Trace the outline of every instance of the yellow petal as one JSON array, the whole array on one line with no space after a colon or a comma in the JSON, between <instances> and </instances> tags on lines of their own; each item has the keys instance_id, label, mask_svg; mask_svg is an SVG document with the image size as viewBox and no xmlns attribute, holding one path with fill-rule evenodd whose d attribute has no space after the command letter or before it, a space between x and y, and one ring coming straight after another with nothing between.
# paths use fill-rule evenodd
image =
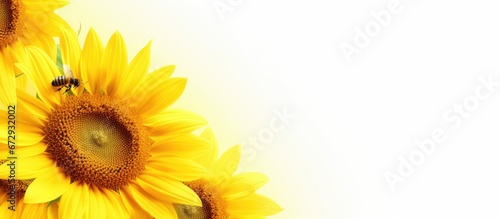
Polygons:
<instances>
[{"instance_id":1,"label":"yellow petal","mask_svg":"<svg viewBox=\"0 0 500 219\"><path fill-rule=\"evenodd\" d=\"M30 30L23 33L24 40L26 43L26 45L30 45L35 46L39 48L46 53L46 54L49 58L55 62L56 59L57 49L53 36L45 33L43 26L35 23L27 23L25 28Z\"/></svg>"},{"instance_id":2,"label":"yellow petal","mask_svg":"<svg viewBox=\"0 0 500 219\"><path fill-rule=\"evenodd\" d=\"M57 219L58 217L58 209L59 203L53 203L53 204L47 207L48 208L47 211L47 218L50 219Z\"/></svg>"},{"instance_id":3,"label":"yellow petal","mask_svg":"<svg viewBox=\"0 0 500 219\"><path fill-rule=\"evenodd\" d=\"M148 70L150 66L150 62L151 40L134 58L131 62L126 71L121 82L117 84L119 85L118 94L122 96L126 96L132 89L136 87L138 82L142 81L146 76Z\"/></svg>"},{"instance_id":4,"label":"yellow petal","mask_svg":"<svg viewBox=\"0 0 500 219\"><path fill-rule=\"evenodd\" d=\"M32 157L22 158L7 161L0 166L0 179L7 179L9 176L12 168L15 168L15 175L16 179L22 179L20 180L28 179L32 179L36 178L48 170L48 169L53 167L54 162L49 158L48 154L44 153L44 154L37 155Z\"/></svg>"},{"instance_id":5,"label":"yellow petal","mask_svg":"<svg viewBox=\"0 0 500 219\"><path fill-rule=\"evenodd\" d=\"M7 218L11 219L20 218L20 211L21 207L19 204L21 203L16 203L15 210L17 210L18 211L13 211L9 209L10 203L6 201L4 201L0 203L0 216L2 216L2 218ZM5 200L7 200L6 198Z\"/></svg>"},{"instance_id":6,"label":"yellow petal","mask_svg":"<svg viewBox=\"0 0 500 219\"><path fill-rule=\"evenodd\" d=\"M7 134L4 135L0 135L0 142L4 142L10 144L8 145L25 146L34 145L42 141L45 135L44 131L39 127L24 123L19 120L16 123L15 130L9 129L7 125L0 127L0 131ZM0 124L4 124L4 122L10 125L13 123L9 123L5 120L0 122Z\"/></svg>"},{"instance_id":7,"label":"yellow petal","mask_svg":"<svg viewBox=\"0 0 500 219\"><path fill-rule=\"evenodd\" d=\"M62 35L60 39L60 43L61 53L62 59L64 64L68 65L73 73L78 79L80 75L79 72L79 65L81 50L75 31L69 28L61 28Z\"/></svg>"},{"instance_id":8,"label":"yellow petal","mask_svg":"<svg viewBox=\"0 0 500 219\"><path fill-rule=\"evenodd\" d=\"M265 175L261 173L243 173L231 177L230 179L224 182L221 191L224 195L223 196L228 200L229 200L245 196L253 193L262 186L269 181L269 178Z\"/></svg>"},{"instance_id":9,"label":"yellow petal","mask_svg":"<svg viewBox=\"0 0 500 219\"><path fill-rule=\"evenodd\" d=\"M135 202L148 213L155 218L173 218L168 208L164 205L167 205L158 200L133 183L128 186L122 187L123 194L128 200L128 202Z\"/></svg>"},{"instance_id":10,"label":"yellow petal","mask_svg":"<svg viewBox=\"0 0 500 219\"><path fill-rule=\"evenodd\" d=\"M25 196L25 203L40 203L49 202L59 197L66 192L66 191L70 186L70 178L63 173L55 164L49 170L42 174L38 177L31 183L26 191Z\"/></svg>"},{"instance_id":11,"label":"yellow petal","mask_svg":"<svg viewBox=\"0 0 500 219\"><path fill-rule=\"evenodd\" d=\"M276 214L284 210L277 204L272 200L264 196L255 193L250 195L243 198L237 199L229 202L228 206L227 211L230 215L244 215L249 214L266 216Z\"/></svg>"},{"instance_id":12,"label":"yellow petal","mask_svg":"<svg viewBox=\"0 0 500 219\"><path fill-rule=\"evenodd\" d=\"M88 186L85 192L84 187L85 183L73 182L61 198L59 204L59 216L62 218L82 218L83 214L86 209L82 206L87 206L89 200L88 198L89 194Z\"/></svg>"},{"instance_id":13,"label":"yellow petal","mask_svg":"<svg viewBox=\"0 0 500 219\"><path fill-rule=\"evenodd\" d=\"M44 126L39 119L25 111L19 109L19 105L12 111L15 111L14 119L12 120L5 119L0 121L0 131L7 134L3 135L0 135L0 142L6 142L11 141L15 143L9 142L9 145L14 144L17 146L26 146L33 145L39 143L43 139L45 135L43 130ZM0 110L1 114L8 115L6 111Z\"/></svg>"},{"instance_id":14,"label":"yellow petal","mask_svg":"<svg viewBox=\"0 0 500 219\"><path fill-rule=\"evenodd\" d=\"M47 218L47 210L46 203L42 204L26 204L23 206L23 210L21 216L21 218L38 218L42 219Z\"/></svg>"},{"instance_id":15,"label":"yellow petal","mask_svg":"<svg viewBox=\"0 0 500 219\"><path fill-rule=\"evenodd\" d=\"M169 177L176 180L185 182L186 181L193 181L205 176L208 174L208 170L201 165L191 160L179 158L163 158L159 159L158 157L153 157L148 160L147 166L153 168L162 172ZM148 175L146 169L144 174Z\"/></svg>"},{"instance_id":16,"label":"yellow petal","mask_svg":"<svg viewBox=\"0 0 500 219\"><path fill-rule=\"evenodd\" d=\"M45 135L45 133L43 129L44 127L43 126L39 126L33 123L29 123L25 120L21 120L25 118L19 118L16 123L16 137L19 144L24 145L33 145L31 144L23 144L20 142L30 142L35 141L35 140L30 140L29 138L35 137L40 139L36 139L36 142L34 143L38 143ZM28 114L27 114L23 116L25 117L33 117L32 115L28 116ZM17 117L22 117L22 116L18 116L23 114L19 113ZM32 118L30 119L34 119L36 118Z\"/></svg>"},{"instance_id":17,"label":"yellow petal","mask_svg":"<svg viewBox=\"0 0 500 219\"><path fill-rule=\"evenodd\" d=\"M80 198L81 200L82 206L86 206L90 205L88 203L90 199L90 189L88 184L84 182L76 182L78 183L81 190L81 194ZM74 181L73 183L75 183Z\"/></svg>"},{"instance_id":18,"label":"yellow petal","mask_svg":"<svg viewBox=\"0 0 500 219\"><path fill-rule=\"evenodd\" d=\"M207 121L202 117L196 114L189 111L183 110L177 110L169 109L165 111L155 115L146 117L144 125L151 128L150 137L154 140L158 139L165 138L165 136L174 136L186 133L189 133L203 126L207 125Z\"/></svg>"},{"instance_id":19,"label":"yellow petal","mask_svg":"<svg viewBox=\"0 0 500 219\"><path fill-rule=\"evenodd\" d=\"M21 73L16 75L16 87L18 90L22 90L25 91L27 88L28 80L27 76L23 73Z\"/></svg>"},{"instance_id":20,"label":"yellow petal","mask_svg":"<svg viewBox=\"0 0 500 219\"><path fill-rule=\"evenodd\" d=\"M138 81L136 85L126 98L131 100L131 102L136 104L143 101L149 94L149 90L150 91L159 85L164 83L169 80L175 69L175 66L171 65L172 66L165 66L158 69L152 72L145 77L140 81Z\"/></svg>"},{"instance_id":21,"label":"yellow petal","mask_svg":"<svg viewBox=\"0 0 500 219\"><path fill-rule=\"evenodd\" d=\"M209 127L202 132L201 137L205 138L207 140L216 148L218 148L218 143L216 139L212 129ZM216 154L218 154L217 152Z\"/></svg>"},{"instance_id":22,"label":"yellow petal","mask_svg":"<svg viewBox=\"0 0 500 219\"><path fill-rule=\"evenodd\" d=\"M172 216L172 218L178 218L178 216L176 211L173 205L166 205L166 206L170 212Z\"/></svg>"},{"instance_id":23,"label":"yellow petal","mask_svg":"<svg viewBox=\"0 0 500 219\"><path fill-rule=\"evenodd\" d=\"M66 0L24 0L22 1L26 4L28 12L39 12L52 11L56 9L60 8L70 3Z\"/></svg>"},{"instance_id":24,"label":"yellow petal","mask_svg":"<svg viewBox=\"0 0 500 219\"><path fill-rule=\"evenodd\" d=\"M30 126L29 125L33 126L42 130L44 129L46 124L47 124L47 119L45 118L37 117L29 112L24 110L19 110L18 112L17 110L16 121L17 119L16 124L18 123L21 124L22 122L22 126L26 125Z\"/></svg>"},{"instance_id":25,"label":"yellow petal","mask_svg":"<svg viewBox=\"0 0 500 219\"><path fill-rule=\"evenodd\" d=\"M223 154L215 163L213 167L211 176L215 179L217 183L233 175L234 172L237 168L240 160L241 154L241 147L239 146L233 146L225 152Z\"/></svg>"},{"instance_id":26,"label":"yellow petal","mask_svg":"<svg viewBox=\"0 0 500 219\"><path fill-rule=\"evenodd\" d=\"M144 218L152 219L152 216L148 213L133 200L133 198L131 198L130 194L123 192L121 192L121 196L120 196L123 202L127 209L127 210L130 215L130 219L146 219Z\"/></svg>"},{"instance_id":27,"label":"yellow petal","mask_svg":"<svg viewBox=\"0 0 500 219\"><path fill-rule=\"evenodd\" d=\"M151 152L152 157L158 157L158 159L162 159L161 157L167 158L170 157L196 158L203 155L210 150L211 146L206 140L198 136L191 134L184 134L170 138L166 138L160 141L155 142L152 147Z\"/></svg>"},{"instance_id":28,"label":"yellow petal","mask_svg":"<svg viewBox=\"0 0 500 219\"><path fill-rule=\"evenodd\" d=\"M81 78L87 91L92 94L98 93L100 89L104 84L103 74L102 76L100 65L103 54L104 48L102 43L99 37L96 33L93 28L90 28L85 41L84 46L82 50L80 62L80 68Z\"/></svg>"},{"instance_id":29,"label":"yellow petal","mask_svg":"<svg viewBox=\"0 0 500 219\"><path fill-rule=\"evenodd\" d=\"M108 208L105 195L102 193L101 189L96 186L92 185L90 186L89 187L89 202L95 199L95 203L88 206L88 211L84 213L89 215L86 216L90 219L93 218L89 216L97 214L101 217L103 216L101 215L107 215ZM94 206L98 204L97 208L90 209L90 207Z\"/></svg>"},{"instance_id":30,"label":"yellow petal","mask_svg":"<svg viewBox=\"0 0 500 219\"><path fill-rule=\"evenodd\" d=\"M42 118L47 119L51 113L51 109L46 105L41 100L34 97L24 91L20 90L17 90L17 95L19 100L20 100L18 104L20 109L28 111L30 115L31 114L39 118Z\"/></svg>"},{"instance_id":31,"label":"yellow petal","mask_svg":"<svg viewBox=\"0 0 500 219\"><path fill-rule=\"evenodd\" d=\"M118 84L122 82L122 75L124 74L127 67L128 59L126 46L122 37L119 32L115 32L110 38L106 47L104 51L103 58L101 65L101 69L105 72L101 76L105 78L105 83L103 89L107 94L114 96L116 93L118 88Z\"/></svg>"},{"instance_id":32,"label":"yellow petal","mask_svg":"<svg viewBox=\"0 0 500 219\"><path fill-rule=\"evenodd\" d=\"M97 196L102 196L100 193L99 189L92 185L90 185L89 188L89 204L84 214L83 218L89 219L98 218L102 215L106 215L106 207L102 197L101 198L97 198Z\"/></svg>"},{"instance_id":33,"label":"yellow petal","mask_svg":"<svg viewBox=\"0 0 500 219\"><path fill-rule=\"evenodd\" d=\"M164 83L160 84L148 92L148 94L142 101L138 103L138 109L141 114L146 115L150 115L158 113L162 111L167 108L175 102L182 94L186 85L187 80L184 78L173 78L168 80Z\"/></svg>"},{"instance_id":34,"label":"yellow petal","mask_svg":"<svg viewBox=\"0 0 500 219\"><path fill-rule=\"evenodd\" d=\"M52 11L44 13L46 17L49 21L46 26L44 24L42 29L45 34L49 36L59 36L61 32L61 28L69 28L69 26L67 22L58 15Z\"/></svg>"},{"instance_id":35,"label":"yellow petal","mask_svg":"<svg viewBox=\"0 0 500 219\"><path fill-rule=\"evenodd\" d=\"M204 166L208 169L212 169L213 166L217 158L218 154L218 144L214 134L211 128L206 128L202 134L201 133L201 137L207 140L211 145L211 150L208 151L205 156L203 156L196 160L198 162Z\"/></svg>"},{"instance_id":36,"label":"yellow petal","mask_svg":"<svg viewBox=\"0 0 500 219\"><path fill-rule=\"evenodd\" d=\"M36 144L28 146L20 147L16 147L14 153L15 151L15 156L18 158L23 158L35 156L41 154L46 151L47 145L45 142L40 142ZM12 156L11 151L7 144L0 144L0 157L6 158L7 157Z\"/></svg>"},{"instance_id":37,"label":"yellow petal","mask_svg":"<svg viewBox=\"0 0 500 219\"><path fill-rule=\"evenodd\" d=\"M188 205L201 206L201 201L197 194L191 189L183 183L177 181L166 179L162 179L149 175L143 175L138 176L137 182L140 187L152 197L165 203L163 204L176 203Z\"/></svg>"},{"instance_id":38,"label":"yellow petal","mask_svg":"<svg viewBox=\"0 0 500 219\"><path fill-rule=\"evenodd\" d=\"M27 47L29 63L23 64L17 64L16 66L27 75L30 80L35 84L37 92L40 98L46 103L50 104L54 108L60 104L61 100L61 93L54 92L56 89L52 87L51 83L53 79L59 75L58 70L50 59L43 51L38 48L34 47Z\"/></svg>"},{"instance_id":39,"label":"yellow petal","mask_svg":"<svg viewBox=\"0 0 500 219\"><path fill-rule=\"evenodd\" d=\"M12 57L8 54L2 54L2 51L0 51L0 86L0 98L1 104L5 107L12 105L17 105L16 92L16 87L15 74L14 69L12 65L13 61Z\"/></svg>"},{"instance_id":40,"label":"yellow petal","mask_svg":"<svg viewBox=\"0 0 500 219\"><path fill-rule=\"evenodd\" d=\"M106 210L108 218L129 218L129 216L125 209L124 203L123 202L115 191L111 191L107 189L103 189L102 191L105 198L104 197L105 202L105 206L107 206L107 210Z\"/></svg>"}]
</instances>

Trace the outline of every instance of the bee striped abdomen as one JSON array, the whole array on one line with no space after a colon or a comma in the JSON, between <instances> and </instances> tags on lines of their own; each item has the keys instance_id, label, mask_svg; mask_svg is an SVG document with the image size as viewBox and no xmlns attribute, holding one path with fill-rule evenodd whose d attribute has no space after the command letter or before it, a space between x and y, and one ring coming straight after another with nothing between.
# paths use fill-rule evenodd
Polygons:
<instances>
[{"instance_id":1,"label":"bee striped abdomen","mask_svg":"<svg viewBox=\"0 0 500 219\"><path fill-rule=\"evenodd\" d=\"M65 76L58 76L52 81L51 85L55 87L62 86L66 85L67 83L67 77Z\"/></svg>"}]
</instances>

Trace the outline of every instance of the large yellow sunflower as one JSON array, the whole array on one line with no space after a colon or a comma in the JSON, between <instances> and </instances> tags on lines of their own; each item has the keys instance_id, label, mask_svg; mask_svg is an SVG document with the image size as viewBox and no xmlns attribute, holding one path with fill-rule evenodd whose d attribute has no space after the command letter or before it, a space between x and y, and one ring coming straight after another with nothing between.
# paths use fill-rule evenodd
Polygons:
<instances>
[{"instance_id":1,"label":"large yellow sunflower","mask_svg":"<svg viewBox=\"0 0 500 219\"><path fill-rule=\"evenodd\" d=\"M129 64L125 44L120 34L116 32L104 47L96 33L91 28L81 50L75 31L64 29L60 41L63 63L68 65L76 79L80 81L79 87L63 94L67 88L58 91L50 82L61 74L53 61L38 48L28 47L26 63L16 64L36 87L37 99L17 88L18 107L16 117L16 155L16 178L23 180L34 179L29 185L24 196L24 203L45 203L59 198L58 216L62 218L105 218L116 218L141 217L140 212L146 212L157 218L174 218L175 210L172 203L201 206L201 201L195 192L182 182L195 180L207 174L206 168L193 161L210 149L210 143L205 139L190 132L206 125L206 121L201 117L188 111L168 108L179 98L185 87L186 79L170 77L174 70L173 66L162 67L148 74L151 42L141 50ZM9 167L4 163L0 168L0 178L7 179ZM6 156L9 152L6 145L0 147L0 153ZM7 123L2 120L0 128L5 134ZM0 142L6 142L6 136L0 135ZM0 112L2 116L8 112Z\"/></svg>"},{"instance_id":2,"label":"large yellow sunflower","mask_svg":"<svg viewBox=\"0 0 500 219\"><path fill-rule=\"evenodd\" d=\"M65 0L0 0L0 95L0 102L5 106L15 104L16 99L14 90L17 82L18 88L26 89L26 76L22 75L20 71L14 67L14 63L18 61L25 53L25 46L35 46L42 49L53 59L55 59L56 53L56 46L53 37L60 35L60 27L68 27L68 24L60 17L52 11L70 3ZM16 74L18 78L16 83Z\"/></svg>"},{"instance_id":3,"label":"large yellow sunflower","mask_svg":"<svg viewBox=\"0 0 500 219\"><path fill-rule=\"evenodd\" d=\"M219 159L216 159L218 154L218 146L215 138L211 130L208 129L203 132L202 136L211 142L213 146L211 151L202 158L198 159L200 163L209 169L209 175L198 180L184 183L197 193L203 203L203 207L184 205L186 204L175 204L175 208L179 219L262 219L267 216L279 213L283 209L272 200L262 195L254 193L255 191L268 182L268 178L263 174L259 173L244 173L233 175L239 163L241 152L241 146L235 146L226 151Z\"/></svg>"}]
</instances>

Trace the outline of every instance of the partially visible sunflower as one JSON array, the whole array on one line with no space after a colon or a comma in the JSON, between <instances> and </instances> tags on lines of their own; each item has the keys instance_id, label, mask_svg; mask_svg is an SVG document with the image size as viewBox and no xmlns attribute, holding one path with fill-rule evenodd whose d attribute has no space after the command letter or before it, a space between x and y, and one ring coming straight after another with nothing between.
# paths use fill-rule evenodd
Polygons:
<instances>
[{"instance_id":1,"label":"partially visible sunflower","mask_svg":"<svg viewBox=\"0 0 500 219\"><path fill-rule=\"evenodd\" d=\"M175 218L175 210L172 203L201 206L201 201L195 192L182 182L195 180L207 174L206 168L193 161L210 149L210 143L205 139L190 132L206 125L206 121L201 117L188 111L168 108L182 95L187 79L170 77L174 70L173 66L162 67L148 74L151 43L146 45L129 64L125 44L120 34L116 31L105 48L96 33L91 28L81 50L75 31L64 29L60 41L63 63L69 66L76 78L82 80L79 88L63 94L63 90L56 92L50 81L61 74L54 62L41 49L28 47L26 63L16 64L36 87L38 99L17 88L18 107L16 117L17 149L16 178L23 180L34 179L28 187L24 196L24 203L46 203L60 198L58 212L59 218L141 218L140 212L146 212L157 218ZM4 163L0 167L0 178L7 179L9 167ZM6 145L0 145L1 156L9 154ZM7 122L2 119L0 125L1 132L6 132ZM7 142L5 135L0 135L0 142ZM5 111L0 110L0 114L7 115Z\"/></svg>"},{"instance_id":2,"label":"partially visible sunflower","mask_svg":"<svg viewBox=\"0 0 500 219\"><path fill-rule=\"evenodd\" d=\"M63 0L0 0L0 95L0 102L5 106L15 104L16 99L14 90L17 82L17 87L24 90L26 87L27 78L19 70L14 67L14 63L18 62L24 55L26 46L35 46L41 48L48 54L51 59L55 60L56 52L56 46L53 37L60 35L60 28L65 28L69 26L61 17L54 13L54 10L60 8L70 2Z\"/></svg>"},{"instance_id":3,"label":"partially visible sunflower","mask_svg":"<svg viewBox=\"0 0 500 219\"><path fill-rule=\"evenodd\" d=\"M5 219L30 218L41 218L39 219L57 218L58 203L54 203L48 206L49 203L44 203L30 204L24 203L24 194L26 190L29 185L33 180L17 180L14 182L10 182L7 180L0 180L0 218Z\"/></svg>"},{"instance_id":4,"label":"partially visible sunflower","mask_svg":"<svg viewBox=\"0 0 500 219\"><path fill-rule=\"evenodd\" d=\"M218 146L215 138L211 130L207 128L202 134L203 137L210 141L213 146L211 151L198 161L209 170L209 175L198 180L184 183L196 192L201 199L203 206L201 207L182 204L175 204L175 208L179 219L261 219L267 216L279 213L283 209L272 200L262 195L254 193L263 185L268 182L268 178L264 174L258 173L244 173L233 175L239 163L241 154L241 146L235 146L229 149L217 160Z\"/></svg>"}]
</instances>

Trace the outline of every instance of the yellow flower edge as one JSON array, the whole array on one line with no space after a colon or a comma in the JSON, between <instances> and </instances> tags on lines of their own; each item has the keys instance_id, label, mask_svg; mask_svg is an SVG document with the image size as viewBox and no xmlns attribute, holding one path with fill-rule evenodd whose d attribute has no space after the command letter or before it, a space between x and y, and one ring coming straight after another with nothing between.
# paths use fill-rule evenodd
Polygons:
<instances>
[{"instance_id":1,"label":"yellow flower edge","mask_svg":"<svg viewBox=\"0 0 500 219\"><path fill-rule=\"evenodd\" d=\"M168 107L179 98L185 87L186 79L170 77L175 67L166 66L149 73L151 43L147 44L129 63L125 43L120 33L116 31L105 46L92 28L88 33L82 49L73 30L63 29L60 41L63 63L70 68L75 78L81 81L80 86L65 93L66 87L59 91L51 82L61 74L51 59L40 48L28 47L26 58L16 65L35 86L36 98L17 88L16 131L16 180L33 180L25 190L24 202L29 204L46 203L58 199L58 217L63 218L101 217L118 218L141 218L140 212L145 212L157 218L174 218L176 213L172 203L200 206L201 201L195 192L182 182L200 179L208 173L205 167L193 161L210 150L210 143L205 139L190 132L207 125L204 118L192 112ZM5 163L0 166L0 179L8 180L9 166ZM7 158L10 152L7 145L0 145L0 155ZM8 121L1 119L0 130L7 132ZM0 144L9 140L4 136L0 136Z\"/></svg>"},{"instance_id":2,"label":"yellow flower edge","mask_svg":"<svg viewBox=\"0 0 500 219\"><path fill-rule=\"evenodd\" d=\"M41 0L37 1L23 0L6 0L0 2L0 95L0 103L4 109L9 105L15 104L16 100L15 93L16 86L21 89L26 89L27 79L14 65L21 57L25 55L25 48L28 46L35 46L43 49L54 61L56 54L56 46L53 37L60 35L60 28L66 28L69 26L61 17L54 13L54 10L59 9L70 2L63 0Z\"/></svg>"},{"instance_id":3,"label":"yellow flower edge","mask_svg":"<svg viewBox=\"0 0 500 219\"><path fill-rule=\"evenodd\" d=\"M276 214L284 210L271 199L265 196L254 193L269 180L267 176L261 173L244 173L233 175L239 163L241 155L241 146L233 146L225 152L217 160L218 148L217 142L210 128L208 128L201 134L204 138L211 142L212 146L211 151L201 158L198 161L209 170L209 174L201 179L194 181L185 183L197 193L203 203L203 207L192 206L181 204L176 204L175 207L179 219L197 218L202 219L221 219L234 218L257 219L265 218L267 216Z\"/></svg>"}]
</instances>

